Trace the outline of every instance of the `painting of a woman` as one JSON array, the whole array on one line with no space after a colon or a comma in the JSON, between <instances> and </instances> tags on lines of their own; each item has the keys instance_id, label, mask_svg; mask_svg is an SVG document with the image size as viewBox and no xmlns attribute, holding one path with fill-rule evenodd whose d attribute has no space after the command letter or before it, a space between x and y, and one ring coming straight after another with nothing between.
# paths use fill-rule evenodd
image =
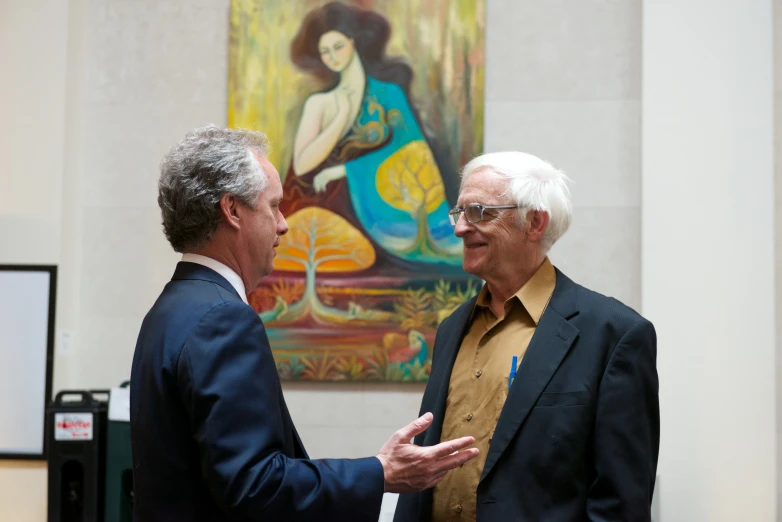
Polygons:
<instances>
[{"instance_id":1,"label":"painting of a woman","mask_svg":"<svg viewBox=\"0 0 782 522\"><path fill-rule=\"evenodd\" d=\"M386 19L378 13L335 2L314 10L307 15L291 45L291 59L297 67L321 80L326 88L307 97L295 137L291 169L285 181L284 215L312 205L328 209L345 218L371 241L377 252L373 272L396 266L410 268L411 264L438 265L437 271L460 265L461 244L447 218L448 204L445 187L438 164L411 105L409 90L413 71L404 61L384 55L391 28Z\"/></svg>"},{"instance_id":2,"label":"painting of a woman","mask_svg":"<svg viewBox=\"0 0 782 522\"><path fill-rule=\"evenodd\" d=\"M446 214L454 204L459 183L455 166L481 152L483 115L483 1L441 0L358 0L338 2L319 0L232 0L231 61L229 68L229 125L256 128L268 134L274 148L271 159L283 173L283 200L280 206L290 229L280 240L273 270L248 297L265 323L281 378L288 380L357 380L422 381L428 378L435 332L439 323L479 289L476 281L461 269L462 247Z\"/></svg>"}]
</instances>

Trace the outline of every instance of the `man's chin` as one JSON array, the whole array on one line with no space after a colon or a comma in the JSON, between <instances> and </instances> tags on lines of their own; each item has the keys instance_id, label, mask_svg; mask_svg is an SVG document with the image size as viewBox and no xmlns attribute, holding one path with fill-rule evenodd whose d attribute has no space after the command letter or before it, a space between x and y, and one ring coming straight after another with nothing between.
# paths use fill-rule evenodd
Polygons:
<instances>
[{"instance_id":1,"label":"man's chin","mask_svg":"<svg viewBox=\"0 0 782 522\"><path fill-rule=\"evenodd\" d=\"M464 257L462 265L463 271L468 274L481 278L480 274L481 270L482 262L475 260L471 260Z\"/></svg>"}]
</instances>

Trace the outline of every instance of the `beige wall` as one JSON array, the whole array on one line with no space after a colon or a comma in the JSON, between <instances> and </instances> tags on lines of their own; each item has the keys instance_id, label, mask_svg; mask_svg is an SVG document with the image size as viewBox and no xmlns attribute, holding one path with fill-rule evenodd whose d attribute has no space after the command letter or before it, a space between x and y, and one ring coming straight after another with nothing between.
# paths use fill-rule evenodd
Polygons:
<instances>
[{"instance_id":1,"label":"beige wall","mask_svg":"<svg viewBox=\"0 0 782 522\"><path fill-rule=\"evenodd\" d=\"M0 102L11 111L13 123L0 130L0 246L0 262L48 262L60 264L57 328L73 332L72 353L56 355L55 389L114 386L127 378L140 321L173 271L177 259L161 234L155 198L157 166L164 152L190 129L210 122L226 123L228 0L37 0L0 2L0 56L11 63L11 82L0 82ZM537 1L487 0L486 150L518 149L536 154L565 169L574 180L575 215L572 229L551 254L555 262L577 281L638 307L640 303L640 0L579 0ZM284 386L291 412L312 457L362 456L375 453L390 434L417 415L422 385L292 383ZM29 522L45 520L46 474L42 464L0 463L0 520Z\"/></svg>"},{"instance_id":2,"label":"beige wall","mask_svg":"<svg viewBox=\"0 0 782 522\"><path fill-rule=\"evenodd\" d=\"M661 445L658 469L660 513L663 522L722 522L745 521L772 522L777 516L776 355L775 351L773 119L774 104L772 9L771 0L643 0L643 182L642 275L644 312L658 330L658 371L660 375Z\"/></svg>"},{"instance_id":3,"label":"beige wall","mask_svg":"<svg viewBox=\"0 0 782 522\"><path fill-rule=\"evenodd\" d=\"M782 0L773 0L773 39L774 101L774 230L775 290L776 380L776 425L777 429L776 452L776 461L777 479L776 494L777 502L776 509L778 522L782 522L782 483L779 479L782 475L782 377L782 319Z\"/></svg>"},{"instance_id":4,"label":"beige wall","mask_svg":"<svg viewBox=\"0 0 782 522\"><path fill-rule=\"evenodd\" d=\"M0 84L0 113L4 118L0 129L0 240L2 261L10 263L35 260L44 263L59 262L60 242L61 185L62 179L65 118L66 49L68 1L45 0L37 3L9 2L0 3L0 53L4 79Z\"/></svg>"},{"instance_id":5,"label":"beige wall","mask_svg":"<svg viewBox=\"0 0 782 522\"><path fill-rule=\"evenodd\" d=\"M640 270L640 194L641 0L557 0L547 1L489 0L487 26L486 116L486 151L513 149L530 152L550 161L573 178L574 217L571 229L552 250L552 260L575 281L638 308L641 301Z\"/></svg>"}]
</instances>

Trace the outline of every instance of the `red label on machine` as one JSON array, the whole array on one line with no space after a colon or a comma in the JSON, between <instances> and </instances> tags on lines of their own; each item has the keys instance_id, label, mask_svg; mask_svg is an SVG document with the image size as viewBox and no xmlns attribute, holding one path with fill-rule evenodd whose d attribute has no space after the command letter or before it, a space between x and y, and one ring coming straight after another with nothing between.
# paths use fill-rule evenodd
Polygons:
<instances>
[{"instance_id":1,"label":"red label on machine","mask_svg":"<svg viewBox=\"0 0 782 522\"><path fill-rule=\"evenodd\" d=\"M93 440L93 413L55 413L55 440L61 441L78 440Z\"/></svg>"}]
</instances>

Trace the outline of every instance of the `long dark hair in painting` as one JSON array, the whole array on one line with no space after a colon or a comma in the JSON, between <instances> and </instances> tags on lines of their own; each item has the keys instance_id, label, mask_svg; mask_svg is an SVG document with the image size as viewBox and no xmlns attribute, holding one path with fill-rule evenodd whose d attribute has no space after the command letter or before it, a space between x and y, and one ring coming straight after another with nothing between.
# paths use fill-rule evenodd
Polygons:
<instances>
[{"instance_id":1,"label":"long dark hair in painting","mask_svg":"<svg viewBox=\"0 0 782 522\"><path fill-rule=\"evenodd\" d=\"M322 61L318 47L321 36L330 31L340 32L351 39L368 75L382 81L394 83L400 86L410 100L410 87L413 76L412 68L401 57L390 57L386 55L386 49L391 33L391 27L386 18L378 13L336 2L332 2L310 12L304 19L291 45L291 60L299 69L312 75L320 80L326 90L333 88L339 82L339 74L329 69Z\"/></svg>"}]
</instances>

